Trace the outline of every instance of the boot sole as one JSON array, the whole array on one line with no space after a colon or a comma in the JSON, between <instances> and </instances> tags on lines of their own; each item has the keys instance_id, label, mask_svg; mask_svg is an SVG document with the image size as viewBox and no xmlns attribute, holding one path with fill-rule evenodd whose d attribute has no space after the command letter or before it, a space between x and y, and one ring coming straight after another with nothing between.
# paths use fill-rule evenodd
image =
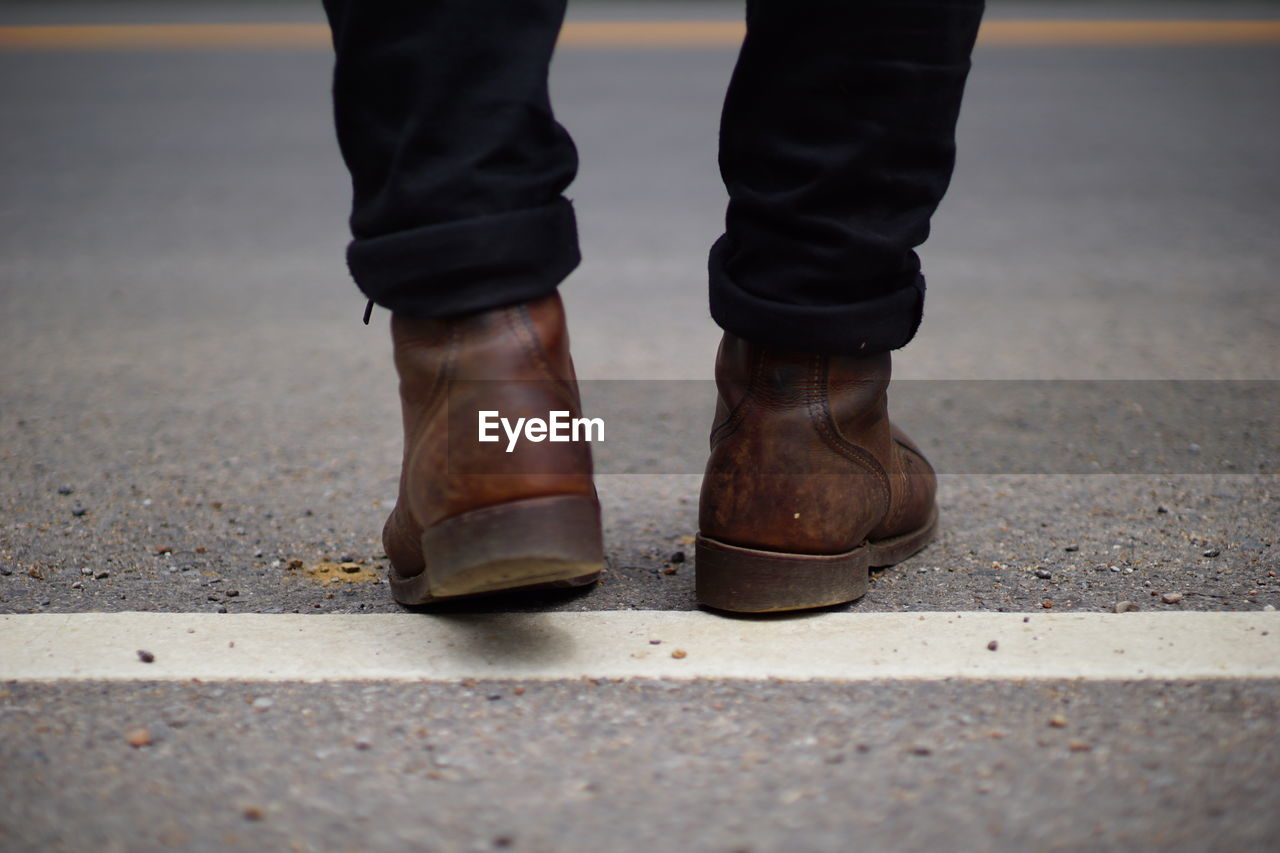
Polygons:
<instances>
[{"instance_id":1,"label":"boot sole","mask_svg":"<svg viewBox=\"0 0 1280 853\"><path fill-rule=\"evenodd\" d=\"M404 605L418 605L434 601L503 591L536 588L583 586L597 581L604 564L599 503L593 498L580 496L557 496L516 501L461 514L438 523L423 532L421 543L425 564L423 572L403 578L392 567L389 580L394 599Z\"/></svg>"},{"instance_id":2,"label":"boot sole","mask_svg":"<svg viewBox=\"0 0 1280 853\"><path fill-rule=\"evenodd\" d=\"M702 605L724 611L747 613L767 613L818 608L858 600L868 591L870 568L894 565L921 550L934 538L937 526L937 512L935 507L928 522L915 530L890 539L870 541L846 553L831 555L811 555L759 550L735 546L698 534L695 548L695 596Z\"/></svg>"}]
</instances>

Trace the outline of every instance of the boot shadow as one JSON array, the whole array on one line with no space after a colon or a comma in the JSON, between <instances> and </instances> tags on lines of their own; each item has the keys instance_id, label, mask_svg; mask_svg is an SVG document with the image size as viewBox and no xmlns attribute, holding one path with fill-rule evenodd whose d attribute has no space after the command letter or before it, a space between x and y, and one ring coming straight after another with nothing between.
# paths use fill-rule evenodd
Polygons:
<instances>
[{"instance_id":1,"label":"boot shadow","mask_svg":"<svg viewBox=\"0 0 1280 853\"><path fill-rule=\"evenodd\" d=\"M447 654L456 662L476 665L475 677L485 678L485 666L519 664L538 669L570 659L575 654L576 644L571 635L542 618L544 613L566 603L580 599L591 592L589 587L505 592L416 606L405 607L404 611L428 616L448 629Z\"/></svg>"},{"instance_id":2,"label":"boot shadow","mask_svg":"<svg viewBox=\"0 0 1280 853\"><path fill-rule=\"evenodd\" d=\"M537 613L455 613L436 615L437 621L447 626L451 635L450 651L457 661L480 665L475 674L479 678L485 678L484 665L509 665L514 663L536 668L543 668L571 658L576 651L576 643L570 634L549 624Z\"/></svg>"}]
</instances>

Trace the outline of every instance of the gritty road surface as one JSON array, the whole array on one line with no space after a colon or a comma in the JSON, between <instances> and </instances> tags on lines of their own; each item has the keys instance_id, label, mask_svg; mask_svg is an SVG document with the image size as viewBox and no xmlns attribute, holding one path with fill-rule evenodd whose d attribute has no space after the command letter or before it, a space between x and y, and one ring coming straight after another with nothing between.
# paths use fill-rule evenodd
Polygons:
<instances>
[{"instance_id":1,"label":"gritty road surface","mask_svg":"<svg viewBox=\"0 0 1280 853\"><path fill-rule=\"evenodd\" d=\"M1280 831L1280 687L1273 678L1126 680L775 682L734 679L256 683L252 674L229 682L16 681L0 685L0 849L430 849L982 849L1265 850ZM368 329L342 263L348 186L332 135L327 92L332 56L320 45L92 50L72 45L0 51L0 616L97 612L316 614L404 613L390 601L378 531L396 489L400 423L383 314ZM931 286L921 336L895 359L895 408L941 466L942 535L922 555L874 576L870 595L841 613L1006 611L1025 614L1239 612L1279 608L1280 302L1276 297L1280 114L1272 108L1280 42L1192 40L1184 44L987 42L979 48L959 132L959 167L922 255ZM691 611L699 463L713 402L709 382L718 333L706 312L705 252L722 227L724 196L714 161L719 103L735 57L730 46L572 46L557 55L552 82L557 114L577 140L583 167L572 189L586 260L564 286L579 375L619 436L600 451L609 566L602 585L583 592L483 599L412 615L466 621L514 611ZM120 4L0 5L0 25L321 20L311 4ZM737 19L737 5L582 3L571 19ZM1108 4L1110 18L1276 18L1265 3ZM1105 11L1085 3L991 3L991 20L1097 18Z\"/></svg>"}]
</instances>

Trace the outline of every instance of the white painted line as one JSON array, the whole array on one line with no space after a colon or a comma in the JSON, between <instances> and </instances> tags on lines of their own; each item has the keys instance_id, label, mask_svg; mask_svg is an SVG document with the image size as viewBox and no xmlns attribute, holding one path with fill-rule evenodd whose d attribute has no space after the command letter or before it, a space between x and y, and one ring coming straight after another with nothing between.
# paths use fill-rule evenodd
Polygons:
<instances>
[{"instance_id":1,"label":"white painted line","mask_svg":"<svg viewBox=\"0 0 1280 853\"><path fill-rule=\"evenodd\" d=\"M323 681L346 680L443 681L470 679L552 680L582 678L901 680L1148 679L1280 678L1280 613L1066 614L939 613L817 614L768 619L735 619L699 612L633 611L476 615L233 615L160 613L0 615L0 680L148 680ZM141 662L138 650L154 653L154 663Z\"/></svg>"}]
</instances>

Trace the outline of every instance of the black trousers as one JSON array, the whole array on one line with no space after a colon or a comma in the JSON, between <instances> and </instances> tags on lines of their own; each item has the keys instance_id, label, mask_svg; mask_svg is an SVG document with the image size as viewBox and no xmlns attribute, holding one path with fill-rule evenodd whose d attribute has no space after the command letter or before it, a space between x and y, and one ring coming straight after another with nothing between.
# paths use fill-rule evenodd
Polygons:
<instances>
[{"instance_id":1,"label":"black trousers","mask_svg":"<svg viewBox=\"0 0 1280 853\"><path fill-rule=\"evenodd\" d=\"M710 309L717 324L744 338L768 346L832 353L868 353L902 347L914 335L922 314L924 283L915 249L928 235L930 219L950 182L955 157L954 132L983 0L747 0L747 34L725 100L720 133L720 170L730 197L724 233L710 251ZM371 300L396 312L445 317L547 296L580 261L574 211L562 194L575 176L578 157L570 136L553 117L546 84L566 0L530 0L498 4L474 0L324 0L336 48L334 99L339 144L354 185L348 265L357 284Z\"/></svg>"}]
</instances>

